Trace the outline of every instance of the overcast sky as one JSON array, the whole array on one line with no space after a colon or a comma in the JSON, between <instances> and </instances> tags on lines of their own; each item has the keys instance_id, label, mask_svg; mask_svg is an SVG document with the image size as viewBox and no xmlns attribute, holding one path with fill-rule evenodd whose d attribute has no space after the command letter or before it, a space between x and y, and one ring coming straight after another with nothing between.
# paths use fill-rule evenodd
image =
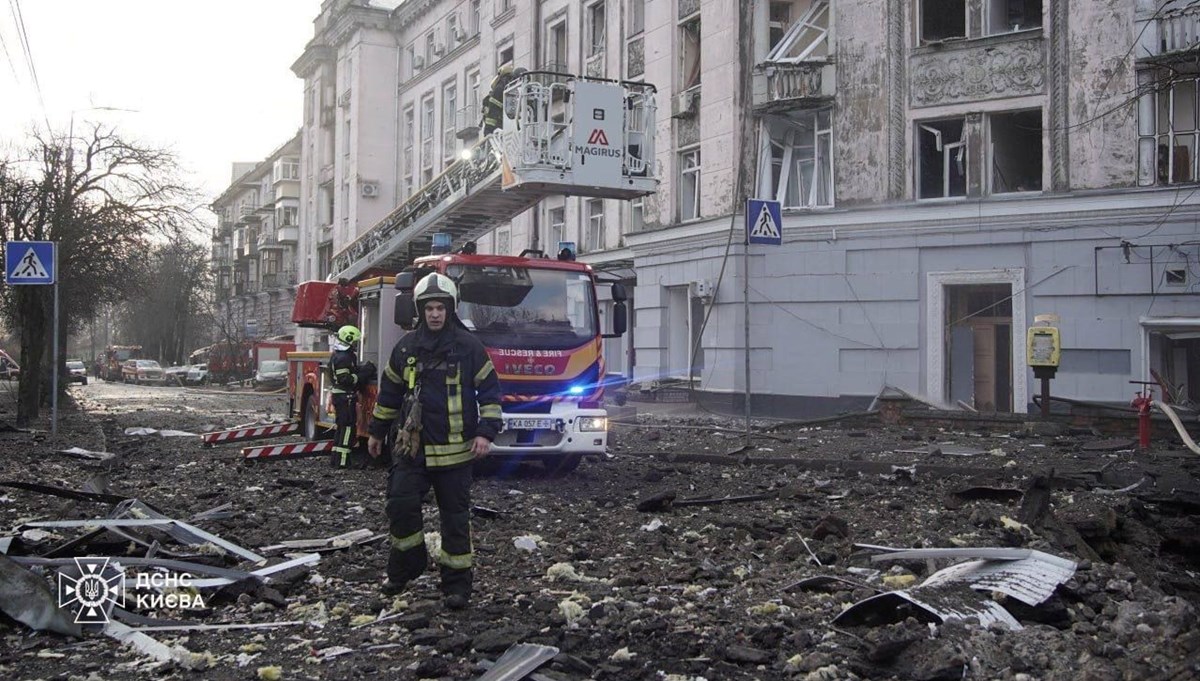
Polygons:
<instances>
[{"instance_id":1,"label":"overcast sky","mask_svg":"<svg viewBox=\"0 0 1200 681\"><path fill-rule=\"evenodd\" d=\"M75 128L90 120L116 125L126 136L174 150L198 187L209 201L229 186L232 161L259 161L292 136L301 124L302 82L289 69L312 36L320 0L11 0L0 3L0 39L0 138L6 145L21 141L34 126L45 132L46 117L59 133L65 132L74 113ZM19 5L45 106L44 114L24 56L14 9ZM89 107L109 107L136 111L88 111Z\"/></svg>"}]
</instances>

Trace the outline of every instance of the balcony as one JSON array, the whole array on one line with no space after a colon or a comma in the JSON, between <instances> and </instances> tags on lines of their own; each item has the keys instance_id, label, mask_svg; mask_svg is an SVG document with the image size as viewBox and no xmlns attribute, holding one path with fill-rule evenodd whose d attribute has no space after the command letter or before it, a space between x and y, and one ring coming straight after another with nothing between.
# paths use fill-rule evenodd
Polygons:
<instances>
[{"instance_id":1,"label":"balcony","mask_svg":"<svg viewBox=\"0 0 1200 681\"><path fill-rule=\"evenodd\" d=\"M275 231L264 231L258 235L257 243L259 250L280 250L285 247L277 239L277 235Z\"/></svg>"},{"instance_id":2,"label":"balcony","mask_svg":"<svg viewBox=\"0 0 1200 681\"><path fill-rule=\"evenodd\" d=\"M287 244L294 244L298 242L299 236L299 229L297 225L283 225L276 228L276 238L280 243Z\"/></svg>"},{"instance_id":3,"label":"balcony","mask_svg":"<svg viewBox=\"0 0 1200 681\"><path fill-rule=\"evenodd\" d=\"M262 275L262 286L263 290L275 289L293 285L295 285L297 280L297 275L295 271L289 270L276 273L269 273Z\"/></svg>"},{"instance_id":4,"label":"balcony","mask_svg":"<svg viewBox=\"0 0 1200 681\"><path fill-rule=\"evenodd\" d=\"M319 172L318 181L318 185L326 185L332 183L334 176L334 165L330 163L321 168Z\"/></svg>"},{"instance_id":5,"label":"balcony","mask_svg":"<svg viewBox=\"0 0 1200 681\"><path fill-rule=\"evenodd\" d=\"M1190 6L1179 10L1163 14L1158 20L1157 41L1158 54L1167 54L1192 50L1200 46L1200 7Z\"/></svg>"},{"instance_id":6,"label":"balcony","mask_svg":"<svg viewBox=\"0 0 1200 681\"><path fill-rule=\"evenodd\" d=\"M479 126L482 117L481 112L481 107L477 102L460 108L456 111L455 120L455 134L458 139L463 140L469 140L477 138L479 133Z\"/></svg>"},{"instance_id":7,"label":"balcony","mask_svg":"<svg viewBox=\"0 0 1200 681\"><path fill-rule=\"evenodd\" d=\"M755 108L759 110L767 110L831 100L835 93L834 65L824 62L778 63L767 62L756 67Z\"/></svg>"}]
</instances>

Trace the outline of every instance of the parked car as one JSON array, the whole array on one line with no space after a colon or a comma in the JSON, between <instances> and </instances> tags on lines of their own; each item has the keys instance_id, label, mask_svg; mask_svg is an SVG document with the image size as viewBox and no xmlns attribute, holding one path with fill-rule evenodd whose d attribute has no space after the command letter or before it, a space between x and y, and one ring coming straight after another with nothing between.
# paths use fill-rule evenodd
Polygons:
<instances>
[{"instance_id":1,"label":"parked car","mask_svg":"<svg viewBox=\"0 0 1200 681\"><path fill-rule=\"evenodd\" d=\"M186 377L186 384L200 384L207 383L209 379L208 366L206 363L193 365L189 370Z\"/></svg>"},{"instance_id":2,"label":"parked car","mask_svg":"<svg viewBox=\"0 0 1200 681\"><path fill-rule=\"evenodd\" d=\"M122 367L122 380L127 383L131 382L136 384L149 383L163 383L164 377L162 368L156 360L136 359L126 360Z\"/></svg>"},{"instance_id":3,"label":"parked car","mask_svg":"<svg viewBox=\"0 0 1200 681\"><path fill-rule=\"evenodd\" d=\"M164 377L167 384L181 385L185 383L188 373L193 365L176 365L164 369Z\"/></svg>"},{"instance_id":4,"label":"parked car","mask_svg":"<svg viewBox=\"0 0 1200 681\"><path fill-rule=\"evenodd\" d=\"M69 373L68 378L71 383L79 382L83 385L88 385L87 369L84 363L80 360L69 360L65 363Z\"/></svg>"},{"instance_id":5,"label":"parked car","mask_svg":"<svg viewBox=\"0 0 1200 681\"><path fill-rule=\"evenodd\" d=\"M261 362L253 380L254 387L259 388L282 388L286 383L288 375L288 362L285 360L265 360Z\"/></svg>"},{"instance_id":6,"label":"parked car","mask_svg":"<svg viewBox=\"0 0 1200 681\"><path fill-rule=\"evenodd\" d=\"M15 380L19 378L20 374L20 366L13 358L4 351L0 349L0 378L8 380Z\"/></svg>"}]
</instances>

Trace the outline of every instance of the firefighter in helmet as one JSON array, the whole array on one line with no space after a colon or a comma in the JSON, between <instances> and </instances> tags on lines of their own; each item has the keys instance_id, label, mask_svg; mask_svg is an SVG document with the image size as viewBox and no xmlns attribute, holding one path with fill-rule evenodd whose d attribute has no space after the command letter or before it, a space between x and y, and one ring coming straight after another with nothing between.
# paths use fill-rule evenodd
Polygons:
<instances>
[{"instance_id":1,"label":"firefighter in helmet","mask_svg":"<svg viewBox=\"0 0 1200 681\"><path fill-rule=\"evenodd\" d=\"M506 63L499 67L496 75L489 85L489 92L483 104L482 111L482 120L483 138L500 128L504 112L504 96L505 88L516 78L528 72L523 68L514 68L511 63Z\"/></svg>"},{"instance_id":2,"label":"firefighter in helmet","mask_svg":"<svg viewBox=\"0 0 1200 681\"><path fill-rule=\"evenodd\" d=\"M346 468L351 467L351 453L355 445L357 414L357 392L359 388L360 372L355 346L362 337L361 331L353 325L343 325L337 332L330 359L330 367L333 374L332 399L336 418L336 429L333 463L335 467Z\"/></svg>"},{"instance_id":3,"label":"firefighter in helmet","mask_svg":"<svg viewBox=\"0 0 1200 681\"><path fill-rule=\"evenodd\" d=\"M435 492L441 520L441 549L436 559L441 569L441 586L447 608L460 609L468 605L473 583L473 558L470 527L470 493L473 460L488 455L492 441L502 428L499 379L485 348L457 317L458 291L453 279L435 272L419 280L413 291L419 319L418 327L398 340L381 375L378 397L369 429L368 453L374 458L382 454L382 442L394 423L398 422L386 504L391 542L384 593L394 596L425 571L428 561L423 528L422 499L431 486Z\"/></svg>"}]
</instances>

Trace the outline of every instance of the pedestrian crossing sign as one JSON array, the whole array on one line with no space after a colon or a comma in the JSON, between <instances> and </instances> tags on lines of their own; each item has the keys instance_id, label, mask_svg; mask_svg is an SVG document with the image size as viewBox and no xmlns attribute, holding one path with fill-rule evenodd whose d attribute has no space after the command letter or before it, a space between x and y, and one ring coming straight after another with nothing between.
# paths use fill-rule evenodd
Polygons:
<instances>
[{"instance_id":1,"label":"pedestrian crossing sign","mask_svg":"<svg viewBox=\"0 0 1200 681\"><path fill-rule=\"evenodd\" d=\"M56 270L55 242L47 241L8 241L5 245L5 280L8 285L47 285L56 283Z\"/></svg>"},{"instance_id":2,"label":"pedestrian crossing sign","mask_svg":"<svg viewBox=\"0 0 1200 681\"><path fill-rule=\"evenodd\" d=\"M747 203L746 218L746 225L748 240L750 244L782 245L780 202L777 201L749 199Z\"/></svg>"}]
</instances>

